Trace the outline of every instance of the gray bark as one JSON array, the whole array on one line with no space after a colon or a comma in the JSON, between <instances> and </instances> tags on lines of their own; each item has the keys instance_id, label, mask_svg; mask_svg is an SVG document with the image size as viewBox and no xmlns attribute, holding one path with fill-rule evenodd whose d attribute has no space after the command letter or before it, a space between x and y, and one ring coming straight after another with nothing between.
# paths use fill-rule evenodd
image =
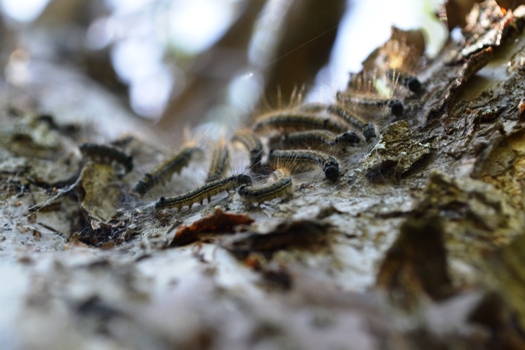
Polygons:
<instances>
[{"instance_id":1,"label":"gray bark","mask_svg":"<svg viewBox=\"0 0 525 350\"><path fill-rule=\"evenodd\" d=\"M108 138L109 130L66 121L92 107L68 104L52 118L27 110L2 113L0 263L1 297L0 340L5 348L61 349L97 347L110 349L227 348L327 348L382 349L522 348L525 309L521 298L525 280L520 267L523 259L525 151L523 140L524 81L523 8L497 16L495 3L488 1L478 12L491 20L472 22L463 44L450 43L439 57L420 71L425 90L421 94L405 98L408 113L387 123L375 140L342 163L342 175L336 183L324 180L322 174L294 177L295 192L289 198L273 200L255 208L244 203L237 194L215 196L211 202L182 212L156 211L149 205L159 197L138 201L128 193L144 172L154 166L165 152L151 139L121 138L116 143L134 158L135 170L123 176L118 166L83 161L75 145L82 140ZM203 163L195 163L172 179L156 196L190 191ZM88 90L100 110L125 118L125 114L95 90ZM52 106L53 91L35 89L28 92L42 105ZM24 100L17 91L3 92L1 103L5 107ZM182 229L205 217L202 232ZM174 244L182 235L192 243Z\"/></svg>"}]
</instances>

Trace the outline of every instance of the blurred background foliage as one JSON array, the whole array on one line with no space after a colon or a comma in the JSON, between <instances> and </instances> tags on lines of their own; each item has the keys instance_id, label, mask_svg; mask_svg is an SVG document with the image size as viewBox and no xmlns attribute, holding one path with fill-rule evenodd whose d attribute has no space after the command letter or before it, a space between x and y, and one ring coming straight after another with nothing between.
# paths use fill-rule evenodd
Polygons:
<instances>
[{"instance_id":1,"label":"blurred background foliage","mask_svg":"<svg viewBox=\"0 0 525 350\"><path fill-rule=\"evenodd\" d=\"M473 0L455 0L447 4L459 16L447 19L439 9L440 0L336 0L326 1L304 0L2 0L2 47L0 59L3 69L2 86L12 92L23 92L32 100L27 88L38 83L43 90L52 86L62 88L67 96L67 78L57 81L55 68L77 71L103 86L106 94L114 96L144 128L151 129L170 143L178 143L184 126L195 126L204 122L214 122L233 127L245 123L250 115L288 102L294 88L304 87L306 99L329 102L337 90L344 88L349 71L360 71L362 62L371 51L388 39L392 25L405 29L424 28L427 40L427 54L431 57L437 54L448 36L448 31L463 24L462 8L469 9ZM32 70L31 64L46 63L44 69ZM111 115L99 115L98 118L111 118ZM517 6L515 0L505 6Z\"/></svg>"}]
</instances>

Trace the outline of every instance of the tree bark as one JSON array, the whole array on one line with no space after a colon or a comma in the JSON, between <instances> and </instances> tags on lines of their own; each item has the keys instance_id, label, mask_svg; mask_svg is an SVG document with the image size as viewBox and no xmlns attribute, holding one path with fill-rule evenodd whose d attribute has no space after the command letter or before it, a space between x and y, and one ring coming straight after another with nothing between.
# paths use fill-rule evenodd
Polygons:
<instances>
[{"instance_id":1,"label":"tree bark","mask_svg":"<svg viewBox=\"0 0 525 350\"><path fill-rule=\"evenodd\" d=\"M148 201L131 196L130 190L144 173L158 163L162 151L155 141L130 137L113 140L111 146L133 156L134 170L127 172L118 159L109 165L103 154L89 162L80 157L75 144L86 138L84 127L56 122L51 116L14 110L2 114L2 202L0 244L1 309L0 340L10 348L71 348L88 347L156 349L179 348L313 348L404 349L500 348L519 349L524 347L525 308L521 297L525 288L522 272L525 195L524 97L525 81L523 34L525 8L504 12L494 1L486 1L472 11L463 43L449 43L438 58L417 72L423 84L422 92L405 95L405 115L386 118L374 141L341 160L341 177L333 183L319 174L294 177L294 192L290 197L270 201L256 207L245 204L236 193L215 197L208 203L181 211L156 211L151 205L161 196L191 190L203 163L196 163L178 175ZM385 44L374 59L379 61L390 44ZM89 138L96 139L96 127ZM9 106L4 92L3 105Z\"/></svg>"}]
</instances>

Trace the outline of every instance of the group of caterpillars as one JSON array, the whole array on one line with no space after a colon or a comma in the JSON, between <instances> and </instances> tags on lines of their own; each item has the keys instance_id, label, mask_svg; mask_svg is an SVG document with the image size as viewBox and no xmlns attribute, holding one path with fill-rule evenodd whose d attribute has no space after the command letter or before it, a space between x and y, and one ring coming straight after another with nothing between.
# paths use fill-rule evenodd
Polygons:
<instances>
[{"instance_id":1,"label":"group of caterpillars","mask_svg":"<svg viewBox=\"0 0 525 350\"><path fill-rule=\"evenodd\" d=\"M156 210L175 208L180 210L185 207L191 208L195 203L203 204L206 198L210 203L211 197L223 192L237 191L240 197L247 203L260 203L289 195L295 190L292 175L317 169L322 170L327 181L335 181L341 176L341 163L352 150L362 149L378 138L378 122L385 119L385 115L395 118L401 117L407 109L401 99L381 97L374 83L380 80L376 70L372 73L367 71L351 75L347 90L336 94L337 102L332 104L311 103L301 105L301 94L296 94L299 103L280 110L268 112L256 118L250 126L239 129L229 141L222 139L215 144L210 154L210 164L205 184L187 193L169 198L161 197L154 205ZM203 153L201 148L194 142L185 145L140 178L132 190L136 196L143 197L154 188L168 182L175 173L180 173L183 168L189 165L196 154ZM387 68L380 73L384 82L392 87L389 91L400 88L404 94L421 94L423 86L417 77L406 72ZM114 161L121 164L128 172L133 166L131 157L112 147L93 144L83 144L79 147L84 156L100 161ZM249 159L249 166L245 173L225 177L230 166L230 148L233 143L244 149ZM255 184L252 178L260 178L266 176L265 183Z\"/></svg>"}]
</instances>

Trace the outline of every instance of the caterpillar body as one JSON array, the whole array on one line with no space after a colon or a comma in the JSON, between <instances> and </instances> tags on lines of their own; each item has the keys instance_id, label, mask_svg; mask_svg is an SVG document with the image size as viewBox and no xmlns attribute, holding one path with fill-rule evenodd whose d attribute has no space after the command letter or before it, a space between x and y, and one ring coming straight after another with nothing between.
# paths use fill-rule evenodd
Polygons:
<instances>
[{"instance_id":1,"label":"caterpillar body","mask_svg":"<svg viewBox=\"0 0 525 350\"><path fill-rule=\"evenodd\" d=\"M188 206L190 210L194 203L197 203L203 204L205 199L207 199L209 204L211 197L225 191L227 192L240 186L241 185L251 184L252 180L248 175L240 174L231 177L210 182L194 190L179 196L169 198L161 197L155 204L155 209L159 210L169 208L175 208L179 211L184 207Z\"/></svg>"},{"instance_id":2,"label":"caterpillar body","mask_svg":"<svg viewBox=\"0 0 525 350\"><path fill-rule=\"evenodd\" d=\"M271 148L290 149L311 149L325 151L332 153L338 153L344 150L348 147L354 147L360 144L361 139L355 132L350 131L337 135L329 131L323 130L313 130L309 131L304 131L289 133L270 140Z\"/></svg>"},{"instance_id":3,"label":"caterpillar body","mask_svg":"<svg viewBox=\"0 0 525 350\"><path fill-rule=\"evenodd\" d=\"M210 182L218 180L223 178L228 168L230 159L228 146L223 140L217 144L213 151L212 159L208 173L208 178L207 176L206 182Z\"/></svg>"},{"instance_id":4,"label":"caterpillar body","mask_svg":"<svg viewBox=\"0 0 525 350\"><path fill-rule=\"evenodd\" d=\"M260 203L277 198L285 197L293 193L294 187L292 178L289 170L282 168L278 168L273 173L275 181L267 185L259 186L249 186L243 185L238 189L238 193L241 197L244 200L251 203Z\"/></svg>"},{"instance_id":5,"label":"caterpillar body","mask_svg":"<svg viewBox=\"0 0 525 350\"><path fill-rule=\"evenodd\" d=\"M331 113L339 117L347 123L362 132L363 136L367 142L371 139L377 137L374 125L370 122L367 122L357 115L350 112L337 105L327 105L326 110Z\"/></svg>"},{"instance_id":6,"label":"caterpillar body","mask_svg":"<svg viewBox=\"0 0 525 350\"><path fill-rule=\"evenodd\" d=\"M152 189L155 185L161 184L169 180L173 174L179 172L188 165L193 155L202 152L200 148L191 146L185 146L179 150L179 151L156 167L153 171L145 174L134 187L133 191L142 196Z\"/></svg>"},{"instance_id":7,"label":"caterpillar body","mask_svg":"<svg viewBox=\"0 0 525 350\"><path fill-rule=\"evenodd\" d=\"M397 70L390 69L385 73L390 80L395 81L406 88L410 91L414 93L419 93L422 89L422 84L418 78L414 76L404 72Z\"/></svg>"},{"instance_id":8,"label":"caterpillar body","mask_svg":"<svg viewBox=\"0 0 525 350\"><path fill-rule=\"evenodd\" d=\"M236 141L240 143L249 151L250 159L250 167L252 170L259 166L263 155L263 145L259 138L258 138L248 129L242 129L237 131L233 137L231 141Z\"/></svg>"},{"instance_id":9,"label":"caterpillar body","mask_svg":"<svg viewBox=\"0 0 525 350\"><path fill-rule=\"evenodd\" d=\"M107 163L113 161L120 163L126 170L126 172L132 171L133 167L133 158L132 156L122 152L115 148L103 145L91 143L83 143L79 145L80 151L84 157L88 157L96 161Z\"/></svg>"},{"instance_id":10,"label":"caterpillar body","mask_svg":"<svg viewBox=\"0 0 525 350\"><path fill-rule=\"evenodd\" d=\"M338 179L340 174L339 163L334 157L320 151L306 150L271 150L269 156L269 162L272 167L288 167L293 172L300 172L314 168L316 166L320 166L325 174L325 177L329 180L334 180Z\"/></svg>"},{"instance_id":11,"label":"caterpillar body","mask_svg":"<svg viewBox=\"0 0 525 350\"><path fill-rule=\"evenodd\" d=\"M354 96L349 96L340 92L336 92L336 99L345 105L349 105L357 110L367 114L380 114L383 109L388 108L393 116L402 116L405 110L404 104L400 100L396 99L385 99L368 97Z\"/></svg>"},{"instance_id":12,"label":"caterpillar body","mask_svg":"<svg viewBox=\"0 0 525 350\"><path fill-rule=\"evenodd\" d=\"M331 131L338 134L348 131L348 127L334 120L326 118L321 118L313 113L295 112L276 112L259 119L255 122L252 128L253 131L259 133L269 130L277 130L283 132L288 132L310 130L314 130L318 129Z\"/></svg>"}]
</instances>

